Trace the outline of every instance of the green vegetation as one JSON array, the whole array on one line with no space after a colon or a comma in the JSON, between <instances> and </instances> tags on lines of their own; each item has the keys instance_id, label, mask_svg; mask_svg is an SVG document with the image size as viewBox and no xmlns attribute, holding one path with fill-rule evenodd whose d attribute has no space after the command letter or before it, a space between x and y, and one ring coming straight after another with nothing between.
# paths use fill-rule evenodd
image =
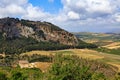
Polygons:
<instances>
[{"instance_id":1,"label":"green vegetation","mask_svg":"<svg viewBox=\"0 0 120 80\"><path fill-rule=\"evenodd\" d=\"M97 51L106 53L113 54L120 55L120 49L119 48L117 49L109 49L101 47L99 48L97 48L93 50L97 50Z\"/></svg>"},{"instance_id":2,"label":"green vegetation","mask_svg":"<svg viewBox=\"0 0 120 80\"><path fill-rule=\"evenodd\" d=\"M71 46L60 44L57 42L50 41L48 42L41 42L43 41L38 42L38 41L30 37L28 38L23 37L14 39L7 39L3 38L2 33L0 33L0 53L13 54L18 54L24 52L26 52L34 50L59 50L63 49L76 48L96 48L97 46L92 44L88 44L84 42L80 41L80 44L77 46Z\"/></svg>"},{"instance_id":3,"label":"green vegetation","mask_svg":"<svg viewBox=\"0 0 120 80\"><path fill-rule=\"evenodd\" d=\"M24 60L26 60L30 62L52 62L52 56L40 55L34 54L31 56L24 55L19 57L19 59Z\"/></svg>"},{"instance_id":4,"label":"green vegetation","mask_svg":"<svg viewBox=\"0 0 120 80\"><path fill-rule=\"evenodd\" d=\"M94 44L82 42L80 42L78 46L75 46L75 48L82 49L86 48L91 49L99 47L98 46Z\"/></svg>"},{"instance_id":5,"label":"green vegetation","mask_svg":"<svg viewBox=\"0 0 120 80\"><path fill-rule=\"evenodd\" d=\"M117 80L119 76L119 75L116 76L117 73L114 70L112 66L96 61L93 61L77 57L78 56L73 56L65 55L67 56L59 54L53 57L52 63L53 63L49 69L45 72L43 73L40 69L34 68L24 68L22 69L18 67L14 68L8 67L0 67L0 80Z\"/></svg>"},{"instance_id":6,"label":"green vegetation","mask_svg":"<svg viewBox=\"0 0 120 80\"><path fill-rule=\"evenodd\" d=\"M7 80L6 74L1 72L0 73L0 80Z\"/></svg>"},{"instance_id":7,"label":"green vegetation","mask_svg":"<svg viewBox=\"0 0 120 80\"><path fill-rule=\"evenodd\" d=\"M22 19L21 22L22 25L25 26L31 27L34 31L35 30L37 29L35 24L31 24L30 25L29 20L26 20Z\"/></svg>"},{"instance_id":8,"label":"green vegetation","mask_svg":"<svg viewBox=\"0 0 120 80\"><path fill-rule=\"evenodd\" d=\"M115 75L115 73L109 66L99 62L94 61L90 61L85 59L80 58L76 56L70 56L56 55L54 59L54 65L53 63L52 67L49 72L49 80L102 80L100 79L106 80L108 80L113 77L110 76ZM101 70L101 67L103 70L103 68L107 70L105 72ZM108 69L108 71L110 70L113 72L111 73L107 72Z\"/></svg>"},{"instance_id":9,"label":"green vegetation","mask_svg":"<svg viewBox=\"0 0 120 80\"><path fill-rule=\"evenodd\" d=\"M54 61L52 66L49 71L49 80L102 80L100 79L104 80L108 80L112 78L114 80L113 77L115 77L115 73L116 74L112 68L108 65L95 61L92 61L80 58L76 56L65 56L58 54L60 55L56 55L53 61ZM109 71L110 70L113 72L109 73ZM102 70L103 69L105 70Z\"/></svg>"},{"instance_id":10,"label":"green vegetation","mask_svg":"<svg viewBox=\"0 0 120 80\"><path fill-rule=\"evenodd\" d=\"M34 68L29 69L29 68L20 69L19 67L15 68L5 67L1 67L0 70L0 80L36 80L41 79L42 80L43 74L40 69Z\"/></svg>"}]
</instances>

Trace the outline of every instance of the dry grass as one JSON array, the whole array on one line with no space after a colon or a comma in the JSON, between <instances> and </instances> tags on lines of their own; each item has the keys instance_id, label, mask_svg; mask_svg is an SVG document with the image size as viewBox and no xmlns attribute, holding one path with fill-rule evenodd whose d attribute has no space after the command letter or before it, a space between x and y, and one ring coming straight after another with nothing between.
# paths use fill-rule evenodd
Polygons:
<instances>
[{"instance_id":1,"label":"dry grass","mask_svg":"<svg viewBox=\"0 0 120 80\"><path fill-rule=\"evenodd\" d=\"M46 72L48 68L49 68L52 63L44 62L36 62L34 63L36 68L38 68L42 70L42 72Z\"/></svg>"},{"instance_id":2,"label":"dry grass","mask_svg":"<svg viewBox=\"0 0 120 80\"><path fill-rule=\"evenodd\" d=\"M22 53L21 56L25 55L32 56L33 54L44 55L48 55L48 57L51 53L52 55L55 54L49 51L29 51L31 52Z\"/></svg>"},{"instance_id":3,"label":"dry grass","mask_svg":"<svg viewBox=\"0 0 120 80\"><path fill-rule=\"evenodd\" d=\"M95 55L99 53L96 51L91 50L87 49L71 49L71 51L72 51L77 55L83 58L94 59L94 60L97 59L101 59L105 57L97 55ZM92 54L91 55L91 53L92 53Z\"/></svg>"},{"instance_id":4,"label":"dry grass","mask_svg":"<svg viewBox=\"0 0 120 80\"><path fill-rule=\"evenodd\" d=\"M120 42L114 42L108 45L102 47L104 47L110 49L115 49L120 48Z\"/></svg>"},{"instance_id":5,"label":"dry grass","mask_svg":"<svg viewBox=\"0 0 120 80\"><path fill-rule=\"evenodd\" d=\"M79 56L83 58L85 58L94 59L95 61L95 59L103 62L108 63L112 65L117 67L119 70L120 72L120 56L119 55L109 54L98 52L93 50L83 49L76 49L74 50L75 49L71 50Z\"/></svg>"},{"instance_id":6,"label":"dry grass","mask_svg":"<svg viewBox=\"0 0 120 80\"><path fill-rule=\"evenodd\" d=\"M120 64L111 63L107 63L109 64L117 67L118 69L119 72L120 70Z\"/></svg>"},{"instance_id":7,"label":"dry grass","mask_svg":"<svg viewBox=\"0 0 120 80\"><path fill-rule=\"evenodd\" d=\"M89 40L84 40L85 42L90 43L95 43L100 41L97 39L91 39Z\"/></svg>"},{"instance_id":8,"label":"dry grass","mask_svg":"<svg viewBox=\"0 0 120 80\"><path fill-rule=\"evenodd\" d=\"M119 70L120 72L120 56L118 55L108 54L95 51L86 49L80 50L82 49L76 49L72 51L77 54L79 56L83 58L85 58L94 59L95 61L95 59L103 62L108 63L112 65L117 67Z\"/></svg>"},{"instance_id":9,"label":"dry grass","mask_svg":"<svg viewBox=\"0 0 120 80\"><path fill-rule=\"evenodd\" d=\"M62 53L66 55L76 55L83 58L87 58L88 59L101 61L112 65L117 67L119 70L120 72L120 55L109 54L95 51L94 50L84 49L68 49L66 50L51 51L33 51L21 54L21 55L25 55L25 54L30 56L31 55L36 54L45 55L50 56L48 55L53 55L57 53ZM39 65L37 66L43 70L43 71L47 68L49 68L45 66L50 65L50 63L44 63L38 62L35 64ZM70 54L66 54L66 52L70 52Z\"/></svg>"}]
</instances>

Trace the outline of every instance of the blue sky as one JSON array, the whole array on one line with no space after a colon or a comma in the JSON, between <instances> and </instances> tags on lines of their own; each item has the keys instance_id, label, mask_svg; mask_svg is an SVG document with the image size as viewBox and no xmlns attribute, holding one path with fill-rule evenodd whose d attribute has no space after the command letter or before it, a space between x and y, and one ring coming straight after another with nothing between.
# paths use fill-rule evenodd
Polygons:
<instances>
[{"instance_id":1,"label":"blue sky","mask_svg":"<svg viewBox=\"0 0 120 80\"><path fill-rule=\"evenodd\" d=\"M0 18L9 17L17 17L25 19L33 20L34 21L47 21L52 23L68 31L73 32L105 32L120 31L120 4L119 6L120 0L0 0Z\"/></svg>"},{"instance_id":2,"label":"blue sky","mask_svg":"<svg viewBox=\"0 0 120 80\"><path fill-rule=\"evenodd\" d=\"M45 12L48 12L52 14L57 14L59 11L63 6L61 2L61 0L30 0L28 1L34 5L34 6L38 6L43 9L44 9Z\"/></svg>"}]
</instances>

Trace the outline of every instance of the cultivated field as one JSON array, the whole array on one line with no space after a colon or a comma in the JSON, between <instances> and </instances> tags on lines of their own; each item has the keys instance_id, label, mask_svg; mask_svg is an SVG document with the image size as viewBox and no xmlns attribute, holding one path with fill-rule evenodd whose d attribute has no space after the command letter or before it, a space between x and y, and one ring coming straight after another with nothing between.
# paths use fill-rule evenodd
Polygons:
<instances>
[{"instance_id":1,"label":"cultivated field","mask_svg":"<svg viewBox=\"0 0 120 80\"><path fill-rule=\"evenodd\" d=\"M120 48L120 42L114 42L108 45L102 47L104 47L110 49L116 49Z\"/></svg>"},{"instance_id":2,"label":"cultivated field","mask_svg":"<svg viewBox=\"0 0 120 80\"><path fill-rule=\"evenodd\" d=\"M72 55L76 55L80 57L92 60L96 60L100 61L104 63L110 64L118 68L119 72L120 70L120 55L109 54L95 51L94 50L84 49L68 49L66 50L49 51L33 51L20 54L23 55L29 55L30 56L34 54L37 54L50 56L56 54ZM37 65L40 65L36 67L40 67L39 66L41 67L41 63L37 63ZM43 63L42 65L44 66Z\"/></svg>"}]
</instances>

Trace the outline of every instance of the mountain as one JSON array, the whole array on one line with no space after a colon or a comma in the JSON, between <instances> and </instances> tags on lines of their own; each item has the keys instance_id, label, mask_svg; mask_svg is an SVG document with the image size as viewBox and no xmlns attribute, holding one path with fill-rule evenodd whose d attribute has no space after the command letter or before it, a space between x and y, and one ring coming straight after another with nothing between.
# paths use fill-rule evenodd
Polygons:
<instances>
[{"instance_id":1,"label":"mountain","mask_svg":"<svg viewBox=\"0 0 120 80\"><path fill-rule=\"evenodd\" d=\"M72 34L66 31L51 23L47 22L35 21L31 21L22 19L20 20L17 18L12 18L6 17L8 18L4 18L0 19L0 53L7 53L9 54L20 53L35 50L56 50L61 49L78 48L93 48L97 46L90 44L88 44L82 41Z\"/></svg>"},{"instance_id":2,"label":"mountain","mask_svg":"<svg viewBox=\"0 0 120 80\"><path fill-rule=\"evenodd\" d=\"M41 41L50 41L57 42L61 44L70 45L77 45L78 43L78 39L72 34L60 28L55 25L48 22L33 21L25 20L21 19L23 20L21 20L13 18L2 18L4 19L0 19L0 33L2 33L3 37L9 39L19 38L24 37L28 38L29 37L34 39L40 42Z\"/></svg>"}]
</instances>

